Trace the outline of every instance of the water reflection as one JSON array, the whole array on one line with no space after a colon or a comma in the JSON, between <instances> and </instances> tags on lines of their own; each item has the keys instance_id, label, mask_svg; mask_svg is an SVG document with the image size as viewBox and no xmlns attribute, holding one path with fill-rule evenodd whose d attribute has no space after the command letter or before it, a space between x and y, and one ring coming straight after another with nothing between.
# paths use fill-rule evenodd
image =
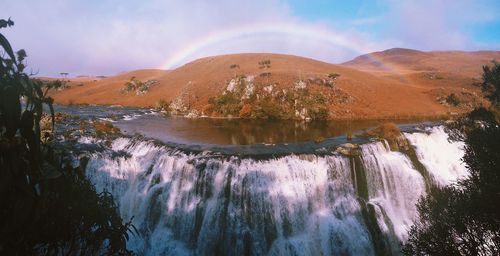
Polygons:
<instances>
[{"instance_id":1,"label":"water reflection","mask_svg":"<svg viewBox=\"0 0 500 256\"><path fill-rule=\"evenodd\" d=\"M212 119L208 118L192 119L177 117L143 116L137 119L128 121L121 121L116 124L124 133L129 134L139 133L147 137L155 138L164 141L185 144L212 144L233 145L272 144L291 143L315 140L345 135L351 133L358 133L385 122L394 122L400 124L404 124L421 122L426 120L374 120L352 121L315 121L307 122L287 120L257 120L235 119Z\"/></svg>"}]
</instances>

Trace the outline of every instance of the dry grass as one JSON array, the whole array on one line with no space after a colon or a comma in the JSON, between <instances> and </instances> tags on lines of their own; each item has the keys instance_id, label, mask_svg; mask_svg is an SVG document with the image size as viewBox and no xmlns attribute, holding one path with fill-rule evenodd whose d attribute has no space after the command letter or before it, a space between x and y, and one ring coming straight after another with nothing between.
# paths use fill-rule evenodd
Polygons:
<instances>
[{"instance_id":1,"label":"dry grass","mask_svg":"<svg viewBox=\"0 0 500 256\"><path fill-rule=\"evenodd\" d=\"M120 133L120 129L114 126L109 122L99 121L95 121L93 124L96 136L98 137L108 135L118 134Z\"/></svg>"},{"instance_id":2,"label":"dry grass","mask_svg":"<svg viewBox=\"0 0 500 256\"><path fill-rule=\"evenodd\" d=\"M392 140L393 140L401 136L401 132L399 128L398 128L396 124L391 122L392 123L385 123L367 132L366 135L370 137L375 137L383 139Z\"/></svg>"},{"instance_id":3,"label":"dry grass","mask_svg":"<svg viewBox=\"0 0 500 256\"><path fill-rule=\"evenodd\" d=\"M396 151L406 150L409 149L409 144L405 137L402 134L400 130L395 123L389 122L390 123L385 123L371 130L366 132L363 136L373 138L383 139L386 140L391 150Z\"/></svg>"},{"instance_id":4,"label":"dry grass","mask_svg":"<svg viewBox=\"0 0 500 256\"><path fill-rule=\"evenodd\" d=\"M336 65L295 56L272 54L238 54L209 57L197 60L170 71L156 70L139 70L97 80L77 80L85 86L73 86L65 90L53 92L51 96L59 103L72 99L78 103L102 104L144 107L152 107L161 99L173 102L189 95L189 104L192 110L202 111L206 109L210 98L217 97L227 86L229 81L237 75L255 76L254 84L276 84L276 90L292 90L296 81L311 78L327 79L329 74L342 74L335 79L334 88L310 84L311 91L324 94L326 101L324 108L328 110L330 119L377 119L392 117L404 117L415 116L419 117L438 116L450 113L463 113L468 109L448 106L439 103L433 90L440 88L448 94L452 92L456 94L463 91L472 94L476 92L471 84L481 73L481 66L498 56L500 59L500 52L457 53L451 52L441 52L423 53L412 51L394 51L379 56L389 63L394 62L394 70L379 69L368 65L370 58L360 60L342 65ZM151 87L147 94L139 96L133 93L124 94L119 91L132 75L141 81L156 80L158 85ZM220 112L213 113L214 116L238 116L244 103L238 98L237 104L232 104ZM432 73L441 74L443 79L429 79L429 71L426 67L432 68ZM257 64L263 60L269 60L272 64L264 70ZM259 77L262 72L272 72L272 77ZM324 116L324 111L317 111L318 117ZM240 67L227 68L234 64ZM456 70L466 70L457 73Z\"/></svg>"}]
</instances>

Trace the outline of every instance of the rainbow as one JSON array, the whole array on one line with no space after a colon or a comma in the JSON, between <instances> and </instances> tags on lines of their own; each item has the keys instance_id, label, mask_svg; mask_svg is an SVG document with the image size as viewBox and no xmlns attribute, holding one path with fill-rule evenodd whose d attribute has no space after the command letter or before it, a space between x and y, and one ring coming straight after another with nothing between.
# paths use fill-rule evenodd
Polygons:
<instances>
[{"instance_id":1,"label":"rainbow","mask_svg":"<svg viewBox=\"0 0 500 256\"><path fill-rule=\"evenodd\" d=\"M220 43L252 36L265 35L270 35L287 36L305 39L341 47L347 50L351 51L360 55L375 51L373 47L358 40L354 40L333 32L322 26L308 26L286 23L272 22L274 23L259 23L243 26L238 26L223 30L209 32L181 49L171 56L168 59L160 68L165 69L173 69L193 60L197 57L207 57L207 55L200 54L203 50L210 46L215 45ZM369 57L378 62L388 71L393 71L397 70L386 63L384 63L371 56Z\"/></svg>"}]
</instances>

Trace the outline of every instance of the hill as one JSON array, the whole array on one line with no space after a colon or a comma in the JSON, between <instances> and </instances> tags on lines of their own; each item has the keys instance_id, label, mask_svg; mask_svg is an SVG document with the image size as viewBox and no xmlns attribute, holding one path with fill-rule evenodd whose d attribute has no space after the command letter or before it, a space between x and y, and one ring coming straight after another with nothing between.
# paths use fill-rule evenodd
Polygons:
<instances>
[{"instance_id":1,"label":"hill","mask_svg":"<svg viewBox=\"0 0 500 256\"><path fill-rule=\"evenodd\" d=\"M406 49L392 49L358 57L341 65L332 64L296 56L273 54L234 54L202 58L170 71L158 70L137 70L106 78L70 79L69 88L52 93L57 103L66 104L102 104L144 107L162 107L169 112L194 116L203 115L222 117L235 116L252 118L347 119L430 117L462 112L482 102L478 88L472 85L479 77L482 65L488 64L492 59L500 59L500 52L423 52Z\"/></svg>"},{"instance_id":2,"label":"hill","mask_svg":"<svg viewBox=\"0 0 500 256\"><path fill-rule=\"evenodd\" d=\"M426 52L409 49L398 48L394 48L384 51L371 53L359 56L354 59L343 64L343 65L366 71L377 72L386 72L395 71L403 73L420 72L432 72L451 73L466 77L472 77L479 76L482 71L482 66L494 60L500 60L500 51L478 51L474 52L456 51L440 51Z\"/></svg>"}]
</instances>

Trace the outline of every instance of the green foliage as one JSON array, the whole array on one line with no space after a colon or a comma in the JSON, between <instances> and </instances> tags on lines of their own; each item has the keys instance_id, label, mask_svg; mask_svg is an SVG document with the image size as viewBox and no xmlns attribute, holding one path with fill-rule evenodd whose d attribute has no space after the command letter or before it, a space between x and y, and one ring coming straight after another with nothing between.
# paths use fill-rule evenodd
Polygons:
<instances>
[{"instance_id":1,"label":"green foliage","mask_svg":"<svg viewBox=\"0 0 500 256\"><path fill-rule=\"evenodd\" d=\"M428 195L420 200L417 206L420 218L416 221L409 232L409 238L402 251L407 255L500 255L500 125L494 111L483 108L479 108L453 123L448 127L451 140L461 140L465 143L463 160L467 167L469 176L456 184L442 188L433 188ZM489 92L488 96L494 103L500 90L495 81L500 81L500 73L484 67L483 84L489 84L488 88ZM498 68L497 63L494 68Z\"/></svg>"},{"instance_id":2,"label":"green foliage","mask_svg":"<svg viewBox=\"0 0 500 256\"><path fill-rule=\"evenodd\" d=\"M91 183L84 177L82 168L76 168L66 165L66 167L59 167L51 172L60 172L60 177L45 181L40 185L42 192L39 196L28 190L25 190L21 187L9 187L4 190L1 202L3 207L0 211L0 215L3 220L8 220L2 226L0 235L2 248L0 252L5 255L91 255L106 254L110 255L123 254L131 254L125 248L125 244L128 237L128 233L133 227L130 222L123 224L111 195L107 192L97 193Z\"/></svg>"},{"instance_id":3,"label":"green foliage","mask_svg":"<svg viewBox=\"0 0 500 256\"><path fill-rule=\"evenodd\" d=\"M8 40L0 32L0 207L0 255L72 255L129 254L124 245L132 224L122 222L110 195L106 193L97 194L94 188L83 176L83 167L72 168L68 157L61 151L56 152L56 145L41 143L41 120L43 112L43 104L47 105L51 113L50 120L53 135L55 119L52 99L46 95L50 89L62 87L62 82L44 82L32 79L24 72L25 66L24 61L27 55L23 49L14 53ZM0 29L14 25L12 21L0 19ZM21 105L21 96L24 101Z\"/></svg>"},{"instance_id":4,"label":"green foliage","mask_svg":"<svg viewBox=\"0 0 500 256\"><path fill-rule=\"evenodd\" d=\"M418 204L420 219L414 224L409 232L409 239L404 248L404 254L409 255L498 255L500 251L500 146L500 129L498 123L481 120L481 124L461 131L465 133L465 155L463 159L467 166L470 177L459 182L457 186L450 186L442 188L435 188L424 198Z\"/></svg>"},{"instance_id":5,"label":"green foliage","mask_svg":"<svg viewBox=\"0 0 500 256\"><path fill-rule=\"evenodd\" d=\"M487 98L495 104L500 104L500 63L493 61L493 66L483 66L483 73L482 77L483 81L481 85L483 91L487 94Z\"/></svg>"},{"instance_id":6,"label":"green foliage","mask_svg":"<svg viewBox=\"0 0 500 256\"><path fill-rule=\"evenodd\" d=\"M265 87L261 84L251 85L255 88L253 93L249 95L245 94L246 83L243 76L234 78L237 82L231 91L225 90L221 95L208 99L209 107L207 110L213 114L225 116L238 116L246 118L269 119L289 119L304 118L301 116L296 116L296 111L303 111L304 108L307 113L306 117L317 120L325 120L329 118L329 112L327 106L328 100L322 92L310 92L307 88L290 91L277 89L274 85Z\"/></svg>"},{"instance_id":7,"label":"green foliage","mask_svg":"<svg viewBox=\"0 0 500 256\"><path fill-rule=\"evenodd\" d=\"M286 113L280 104L275 102L271 99L267 98L258 102L254 115L256 118L265 119L282 119L284 118Z\"/></svg>"},{"instance_id":8,"label":"green foliage","mask_svg":"<svg viewBox=\"0 0 500 256\"><path fill-rule=\"evenodd\" d=\"M232 116L238 116L240 109L241 111L242 105L238 94L231 92L226 91L226 92L221 95L217 97L213 97L209 99L209 104L211 104L214 111L219 114L225 116L231 115Z\"/></svg>"}]
</instances>

